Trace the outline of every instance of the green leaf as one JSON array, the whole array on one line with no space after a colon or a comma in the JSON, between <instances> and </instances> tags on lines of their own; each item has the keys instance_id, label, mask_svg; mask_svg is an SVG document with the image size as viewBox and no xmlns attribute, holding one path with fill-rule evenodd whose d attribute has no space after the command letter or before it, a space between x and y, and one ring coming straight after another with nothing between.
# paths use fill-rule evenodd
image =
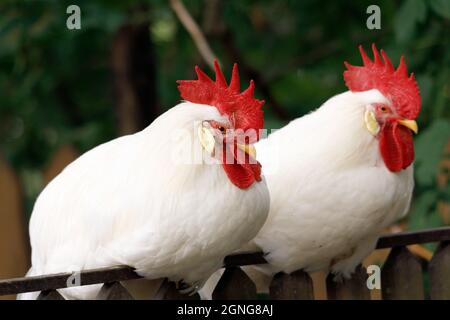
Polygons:
<instances>
[{"instance_id":1,"label":"green leaf","mask_svg":"<svg viewBox=\"0 0 450 320\"><path fill-rule=\"evenodd\" d=\"M422 100L422 108L426 107L428 105L430 98L431 90L433 86L433 81L432 77L428 74L421 74L416 76L417 81L420 89L420 93Z\"/></svg>"},{"instance_id":2,"label":"green leaf","mask_svg":"<svg viewBox=\"0 0 450 320\"><path fill-rule=\"evenodd\" d=\"M431 186L434 182L438 168L439 163L442 158L444 150L444 147L450 138L450 121L443 119L437 119L423 132L417 136L415 147L416 149L416 167L415 171L417 182L422 185L426 185Z\"/></svg>"},{"instance_id":3,"label":"green leaf","mask_svg":"<svg viewBox=\"0 0 450 320\"><path fill-rule=\"evenodd\" d=\"M426 6L424 0L408 0L404 1L397 14L395 18L394 27L395 34L396 38L400 43L404 43L412 39L415 34L415 27L418 22L424 22L426 15Z\"/></svg>"},{"instance_id":4,"label":"green leaf","mask_svg":"<svg viewBox=\"0 0 450 320\"><path fill-rule=\"evenodd\" d=\"M153 40L156 42L169 42L174 40L175 34L177 26L173 16L169 15L165 15L160 17L156 18L151 27L151 31L153 36Z\"/></svg>"},{"instance_id":5,"label":"green leaf","mask_svg":"<svg viewBox=\"0 0 450 320\"><path fill-rule=\"evenodd\" d=\"M437 192L434 190L429 190L414 200L411 211L409 215L409 221L408 225L411 230L416 230L420 229L437 227L442 225L442 219L436 209L435 205L437 201Z\"/></svg>"},{"instance_id":6,"label":"green leaf","mask_svg":"<svg viewBox=\"0 0 450 320\"><path fill-rule=\"evenodd\" d=\"M429 3L433 11L437 14L445 18L450 19L450 1L448 0L430 0Z\"/></svg>"}]
</instances>

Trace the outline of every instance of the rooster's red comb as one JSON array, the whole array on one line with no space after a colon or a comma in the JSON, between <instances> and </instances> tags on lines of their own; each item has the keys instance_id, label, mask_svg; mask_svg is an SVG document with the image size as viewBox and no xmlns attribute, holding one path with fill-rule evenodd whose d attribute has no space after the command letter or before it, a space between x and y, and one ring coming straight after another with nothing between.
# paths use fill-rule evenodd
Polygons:
<instances>
[{"instance_id":1,"label":"rooster's red comb","mask_svg":"<svg viewBox=\"0 0 450 320\"><path fill-rule=\"evenodd\" d=\"M384 95L391 100L398 114L403 117L409 119L415 119L419 114L421 107L421 99L419 89L412 73L409 77L403 55L398 66L395 70L390 60L383 50L381 50L382 59L374 43L372 49L374 57L374 62L368 57L362 46L359 47L364 66L353 66L346 62L344 62L347 69L344 73L344 80L349 90L354 91L364 91L372 89L377 89Z\"/></svg>"},{"instance_id":2,"label":"rooster's red comb","mask_svg":"<svg viewBox=\"0 0 450 320\"><path fill-rule=\"evenodd\" d=\"M228 85L216 59L214 65L216 76L216 81L211 80L198 66L194 67L199 80L178 80L177 82L181 97L185 100L194 103L205 104L215 106L221 114L227 115L234 124L234 129L253 129L257 132L263 128L263 115L262 106L265 102L254 98L254 81L250 81L249 87L240 94L240 82L237 64L234 63L230 85Z\"/></svg>"}]
</instances>

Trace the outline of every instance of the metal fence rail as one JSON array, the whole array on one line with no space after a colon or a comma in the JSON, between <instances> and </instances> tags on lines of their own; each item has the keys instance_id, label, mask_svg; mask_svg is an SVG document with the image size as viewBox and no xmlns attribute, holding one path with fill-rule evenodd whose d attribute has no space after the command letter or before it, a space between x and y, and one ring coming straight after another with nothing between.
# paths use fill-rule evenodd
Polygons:
<instances>
[{"instance_id":1,"label":"metal fence rail","mask_svg":"<svg viewBox=\"0 0 450 320\"><path fill-rule=\"evenodd\" d=\"M382 236L377 243L377 249L388 248L393 248L381 272L383 299L424 299L422 272L422 264L406 247L410 245L434 242L439 242L439 246L428 266L431 299L450 299L450 227L445 227L414 232L405 232ZM245 253L227 256L224 261L225 271L213 294L213 299L256 299L256 287L247 275L239 267L266 263L262 252L255 253ZM104 284L97 298L102 299L129 299L133 298L119 282L141 278L131 267L125 266L110 267L83 271L79 272L80 285ZM56 289L66 288L72 273L56 274L22 278L0 280L0 295L6 295L30 292L40 291L39 299L63 299ZM289 275L281 273L274 276L270 288L270 297L274 299L313 299L312 281L308 274L300 270ZM351 279L338 283L332 281L330 275L327 280L328 299L369 299L370 295L366 285L367 274L363 266L359 266ZM155 299L177 299L198 298L198 295L188 296L180 294L176 289L174 284L168 281L164 281Z\"/></svg>"}]
</instances>

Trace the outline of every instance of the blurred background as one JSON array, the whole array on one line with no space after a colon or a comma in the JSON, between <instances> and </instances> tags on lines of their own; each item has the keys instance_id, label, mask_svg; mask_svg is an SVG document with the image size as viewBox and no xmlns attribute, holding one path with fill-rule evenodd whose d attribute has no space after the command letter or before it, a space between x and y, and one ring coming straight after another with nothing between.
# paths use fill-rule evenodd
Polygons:
<instances>
[{"instance_id":1,"label":"blurred background","mask_svg":"<svg viewBox=\"0 0 450 320\"><path fill-rule=\"evenodd\" d=\"M318 107L331 96L346 90L342 77L344 59L355 65L362 63L357 47L360 43L368 50L372 42L385 49L396 66L401 55L405 55L409 71L414 72L420 86L423 102L422 112L418 120L421 132L415 138L416 162L416 190L409 217L389 230L420 229L450 224L450 104L450 43L450 0L400 0L344 2L340 1L209 0L79 1L3 0L0 4L0 278L22 276L28 268L29 254L26 225L35 199L44 186L66 165L82 153L101 143L122 135L138 131L180 100L175 80L194 78L194 65L198 65L211 75L207 50L200 53L198 44L210 46L210 55L217 56L228 78L233 62L238 62L243 84L254 78L258 98L265 99L265 128L278 128ZM67 6L77 4L81 10L81 29L69 30L66 26ZM370 15L365 11L374 3L381 9L381 29L369 30L365 24ZM431 256L432 246L416 248L424 260Z\"/></svg>"}]
</instances>

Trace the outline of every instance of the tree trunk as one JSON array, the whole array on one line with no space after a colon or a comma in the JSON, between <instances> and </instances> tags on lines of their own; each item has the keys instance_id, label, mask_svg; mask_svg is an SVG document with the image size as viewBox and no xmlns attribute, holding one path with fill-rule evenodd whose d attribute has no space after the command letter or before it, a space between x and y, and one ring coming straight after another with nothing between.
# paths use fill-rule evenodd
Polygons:
<instances>
[{"instance_id":1,"label":"tree trunk","mask_svg":"<svg viewBox=\"0 0 450 320\"><path fill-rule=\"evenodd\" d=\"M158 108L156 82L156 63L149 28L148 21L137 25L128 23L122 25L118 30L115 37L112 48L112 68L114 80L114 91L118 128L118 134L122 135L134 133L148 126L159 115Z\"/></svg>"}]
</instances>

